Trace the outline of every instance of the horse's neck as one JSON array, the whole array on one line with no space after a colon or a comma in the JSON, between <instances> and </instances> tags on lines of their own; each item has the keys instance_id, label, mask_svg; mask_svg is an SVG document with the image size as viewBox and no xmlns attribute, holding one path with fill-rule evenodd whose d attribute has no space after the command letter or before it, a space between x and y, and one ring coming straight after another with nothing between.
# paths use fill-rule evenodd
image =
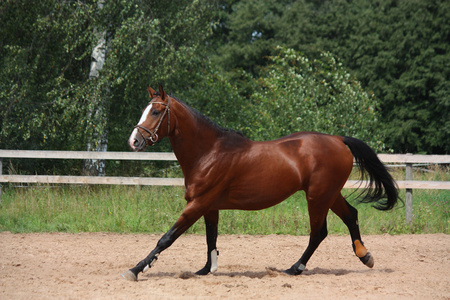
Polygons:
<instances>
[{"instance_id":1,"label":"horse's neck","mask_svg":"<svg viewBox=\"0 0 450 300\"><path fill-rule=\"evenodd\" d=\"M203 156L208 154L213 148L220 133L217 128L205 119L195 113L187 106L177 101L177 107L172 110L176 119L176 128L169 137L173 150L184 172L186 172L194 166Z\"/></svg>"}]
</instances>

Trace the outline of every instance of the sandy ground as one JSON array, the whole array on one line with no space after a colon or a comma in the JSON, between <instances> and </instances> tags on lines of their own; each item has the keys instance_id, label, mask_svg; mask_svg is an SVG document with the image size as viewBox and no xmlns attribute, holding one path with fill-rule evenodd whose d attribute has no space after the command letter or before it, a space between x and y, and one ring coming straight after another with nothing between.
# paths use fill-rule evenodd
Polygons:
<instances>
[{"instance_id":1,"label":"sandy ground","mask_svg":"<svg viewBox=\"0 0 450 300\"><path fill-rule=\"evenodd\" d=\"M368 269L353 255L349 236L328 236L313 256L303 274L299 276L288 276L275 271L287 268L297 261L307 244L308 237L275 235L267 236L241 236L237 235L219 236L219 268L216 273L205 276L196 276L192 273L203 267L206 257L205 237L196 235L183 235L168 249L162 253L153 268L144 274L140 274L138 282L130 282L119 277L122 272L132 267L149 253L159 239L160 235L127 235L96 233L70 234L13 234L4 231L0 236L0 299L224 299L347 299L351 298L366 299L450 299L450 236L442 234L431 235L367 236L363 240L375 259L374 269Z\"/></svg>"}]
</instances>

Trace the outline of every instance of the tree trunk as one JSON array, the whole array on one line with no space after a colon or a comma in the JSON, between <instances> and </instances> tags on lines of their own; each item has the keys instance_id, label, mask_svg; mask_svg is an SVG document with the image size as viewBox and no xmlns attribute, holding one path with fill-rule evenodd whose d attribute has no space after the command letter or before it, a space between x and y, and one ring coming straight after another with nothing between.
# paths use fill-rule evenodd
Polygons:
<instances>
[{"instance_id":1,"label":"tree trunk","mask_svg":"<svg viewBox=\"0 0 450 300\"><path fill-rule=\"evenodd\" d=\"M88 126L92 127L92 134L88 135L87 140L87 151L107 151L107 130L106 132L107 116L106 103L101 98L101 90L98 90L93 93L92 92L91 107L88 112ZM107 45L106 38L107 34L106 30L102 32L98 32L95 28L94 32L98 39L97 45L94 49L91 56L92 60L90 68L89 79L94 80L99 76L99 72L103 67L106 57L106 49ZM83 173L86 175L95 176L105 176L105 160L85 160ZM103 9L104 0L98 2L98 10ZM102 89L101 85L96 88L98 89Z\"/></svg>"}]
</instances>

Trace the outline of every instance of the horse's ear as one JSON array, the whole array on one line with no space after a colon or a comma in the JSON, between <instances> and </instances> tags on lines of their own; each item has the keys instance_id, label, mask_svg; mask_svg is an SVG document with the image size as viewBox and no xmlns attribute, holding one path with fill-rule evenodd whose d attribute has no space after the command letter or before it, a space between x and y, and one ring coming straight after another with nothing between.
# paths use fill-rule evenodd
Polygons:
<instances>
[{"instance_id":1,"label":"horse's ear","mask_svg":"<svg viewBox=\"0 0 450 300\"><path fill-rule=\"evenodd\" d=\"M165 100L167 97L167 95L165 91L164 90L163 86L160 83L159 85L159 93L162 100Z\"/></svg>"},{"instance_id":2,"label":"horse's ear","mask_svg":"<svg viewBox=\"0 0 450 300\"><path fill-rule=\"evenodd\" d=\"M150 98L153 99L156 93L156 91L149 86L148 85L148 90Z\"/></svg>"}]
</instances>

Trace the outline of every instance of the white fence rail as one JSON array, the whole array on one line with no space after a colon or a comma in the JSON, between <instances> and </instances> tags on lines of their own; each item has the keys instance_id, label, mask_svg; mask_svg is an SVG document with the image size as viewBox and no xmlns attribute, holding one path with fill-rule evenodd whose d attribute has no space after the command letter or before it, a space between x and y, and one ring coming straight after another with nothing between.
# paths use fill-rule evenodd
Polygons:
<instances>
[{"instance_id":1,"label":"white fence rail","mask_svg":"<svg viewBox=\"0 0 450 300\"><path fill-rule=\"evenodd\" d=\"M114 160L148 160L177 161L174 153L150 152L135 153L131 152L97 152L75 151L45 151L23 150L0 150L0 182L25 183L72 184L97 184L130 185L157 185L180 186L184 185L184 178L129 177L88 176L26 175L4 175L2 172L2 158L46 159L91 159ZM412 189L450 189L450 181L423 181L413 180L412 175L412 168L414 164L450 164L450 155L424 155L402 154L378 154L380 160L385 163L400 163L406 165L406 177L404 181L396 181L400 189L406 189L406 219L408 223L412 223ZM364 182L353 180L348 180L344 187L347 188L356 188L365 186ZM1 185L0 187L0 198L1 196Z\"/></svg>"}]
</instances>

